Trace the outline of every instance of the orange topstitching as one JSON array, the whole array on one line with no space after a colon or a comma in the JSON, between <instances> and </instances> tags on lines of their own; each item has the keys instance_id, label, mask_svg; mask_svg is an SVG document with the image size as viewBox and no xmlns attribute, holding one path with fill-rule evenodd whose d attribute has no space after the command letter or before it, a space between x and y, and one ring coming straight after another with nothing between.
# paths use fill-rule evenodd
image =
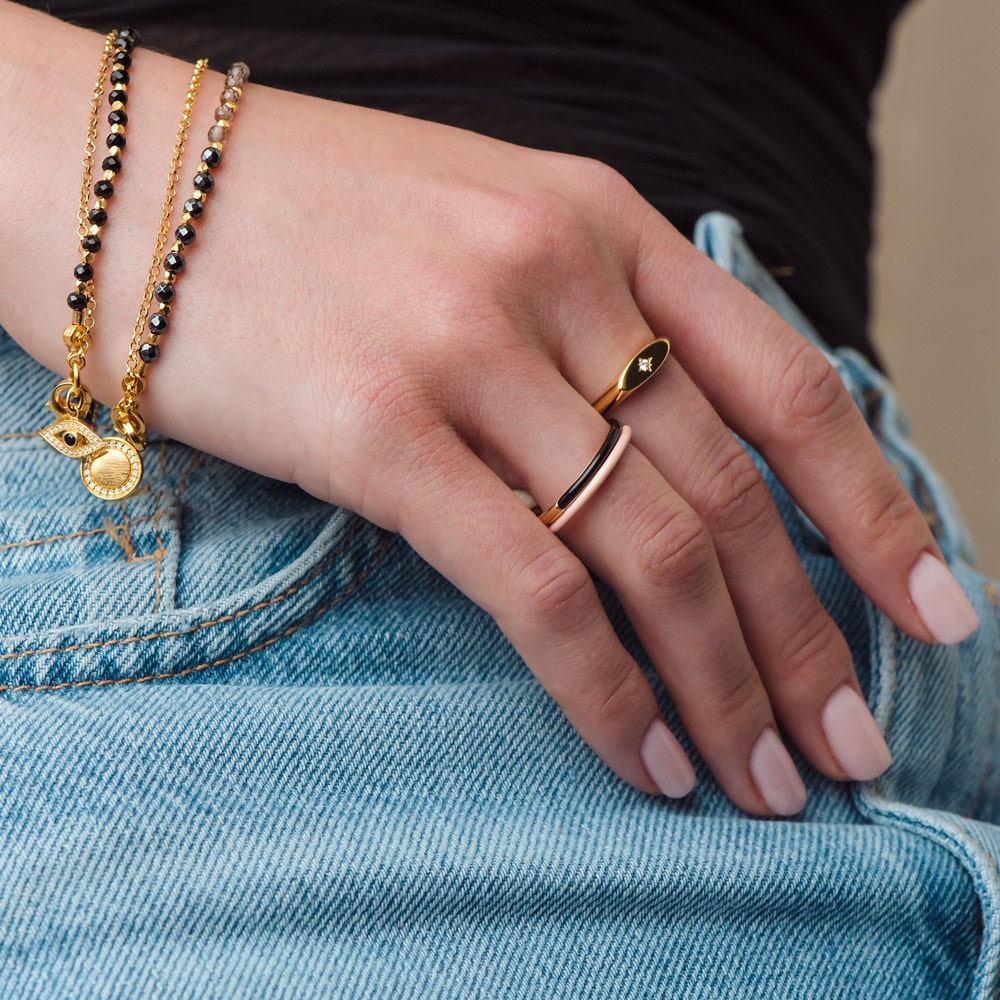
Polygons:
<instances>
[{"instance_id":1,"label":"orange topstitching","mask_svg":"<svg viewBox=\"0 0 1000 1000\"><path fill-rule=\"evenodd\" d=\"M0 661L38 655L128 644L162 638L186 636L211 627L241 618L291 597L324 571L329 564L341 554L362 529L366 522L358 517L355 524L335 550L301 579L284 591L254 605L216 618L198 623L186 629L168 630L137 636L128 636L61 647L57 646L0 654ZM144 678L125 678L71 682L58 685L0 685L0 691L31 690L48 690L60 687L84 686L95 684L122 683L139 680ZM314 617L324 612L352 592L384 555L393 536L389 535L369 563L352 583L338 598L315 613ZM189 668L185 671L152 675L144 679L155 679L161 677L178 676L237 658L255 650L246 650L220 661ZM287 632L273 638L281 638Z\"/></svg>"}]
</instances>

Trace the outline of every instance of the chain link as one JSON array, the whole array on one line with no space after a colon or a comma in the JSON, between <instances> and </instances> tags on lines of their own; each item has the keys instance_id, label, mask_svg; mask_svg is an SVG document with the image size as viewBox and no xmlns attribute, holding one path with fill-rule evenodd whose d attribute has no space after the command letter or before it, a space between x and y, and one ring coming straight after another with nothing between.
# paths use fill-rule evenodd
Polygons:
<instances>
[{"instance_id":1,"label":"chain link","mask_svg":"<svg viewBox=\"0 0 1000 1000\"><path fill-rule=\"evenodd\" d=\"M138 371L141 365L139 351L152 300L153 293L163 259L168 237L178 178L192 113L202 76L208 65L208 59L199 59L195 65L176 136L161 217L160 226L142 300L134 328L127 365L128 371L122 381L123 395L115 409L125 418L132 414L138 397L144 386L144 381Z\"/></svg>"}]
</instances>

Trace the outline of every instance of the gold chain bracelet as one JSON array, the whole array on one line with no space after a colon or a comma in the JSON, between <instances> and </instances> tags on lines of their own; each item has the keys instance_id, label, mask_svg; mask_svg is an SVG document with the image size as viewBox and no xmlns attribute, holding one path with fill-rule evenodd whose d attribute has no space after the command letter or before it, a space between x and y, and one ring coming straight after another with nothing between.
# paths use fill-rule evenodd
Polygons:
<instances>
[{"instance_id":1,"label":"gold chain bracelet","mask_svg":"<svg viewBox=\"0 0 1000 1000\"><path fill-rule=\"evenodd\" d=\"M80 474L87 489L98 498L115 501L129 496L140 484L143 472L141 454L146 444L146 427L138 406L148 366L159 355L158 339L167 330L177 275L185 265L184 252L197 236L193 221L202 215L208 192L214 187L213 169L219 165L228 131L250 69L243 63L234 63L228 71L225 88L194 181L195 191L185 205L171 250L165 254L179 173L195 101L208 60L196 61L177 131L156 242L134 328L119 401L111 409L111 422L118 436L103 437L94 427L95 400L80 378L93 338L96 305L94 260L101 247L101 231L107 220L107 206L124 158L128 72L139 35L132 29L121 29L106 36L91 104L80 198L79 223L81 262L74 270L76 288L67 299L73 315L64 333L69 374L54 387L46 406L56 415L56 421L38 432L57 451L80 462ZM103 179L92 182L98 119L106 79L110 80L108 154L102 163ZM154 295L157 301L156 311L150 316Z\"/></svg>"}]
</instances>

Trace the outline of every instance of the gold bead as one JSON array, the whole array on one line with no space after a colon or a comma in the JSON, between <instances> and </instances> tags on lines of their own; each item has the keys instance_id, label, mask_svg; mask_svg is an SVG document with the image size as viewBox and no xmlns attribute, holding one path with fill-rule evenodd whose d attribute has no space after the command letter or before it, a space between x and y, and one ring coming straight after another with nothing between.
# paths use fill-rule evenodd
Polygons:
<instances>
[{"instance_id":1,"label":"gold bead","mask_svg":"<svg viewBox=\"0 0 1000 1000\"><path fill-rule=\"evenodd\" d=\"M67 326L63 332L63 339L66 347L75 350L80 347L82 338L87 334L86 328L82 324L74 323Z\"/></svg>"}]
</instances>

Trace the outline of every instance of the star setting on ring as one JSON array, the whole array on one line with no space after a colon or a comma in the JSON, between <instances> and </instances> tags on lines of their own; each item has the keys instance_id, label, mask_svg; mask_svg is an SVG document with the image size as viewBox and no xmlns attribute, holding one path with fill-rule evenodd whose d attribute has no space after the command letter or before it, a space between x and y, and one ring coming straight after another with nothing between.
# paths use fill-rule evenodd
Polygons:
<instances>
[{"instance_id":1,"label":"star setting on ring","mask_svg":"<svg viewBox=\"0 0 1000 1000\"><path fill-rule=\"evenodd\" d=\"M653 359L650 357L639 358L637 365L639 372L651 372L653 369Z\"/></svg>"}]
</instances>

